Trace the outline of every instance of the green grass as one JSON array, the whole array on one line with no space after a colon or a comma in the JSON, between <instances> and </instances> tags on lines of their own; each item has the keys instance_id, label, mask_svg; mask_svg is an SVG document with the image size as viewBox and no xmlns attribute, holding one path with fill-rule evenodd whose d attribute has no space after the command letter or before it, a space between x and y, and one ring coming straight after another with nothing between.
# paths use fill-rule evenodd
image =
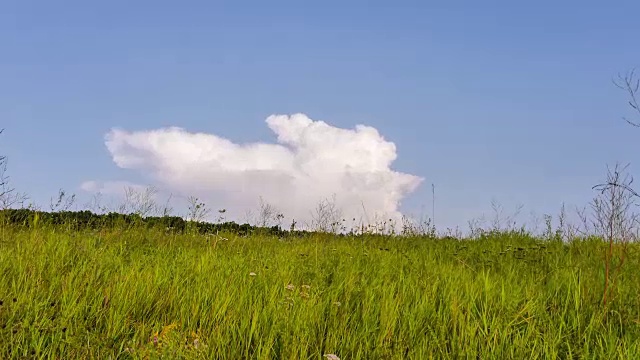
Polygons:
<instances>
[{"instance_id":1,"label":"green grass","mask_svg":"<svg viewBox=\"0 0 640 360\"><path fill-rule=\"evenodd\" d=\"M419 359L442 358L518 359L579 358L640 358L640 263L633 247L617 283L614 300L605 315L601 305L603 281L602 242L588 241L568 243L540 241L524 235L498 234L486 239L468 241L366 236L356 238L325 236L292 240L254 236L243 238L227 234L228 241L215 237L164 234L158 231L65 232L44 227L34 230L0 229L0 359L36 358L79 359L169 358L174 359L321 359L324 354L335 354L342 359Z\"/></svg>"}]
</instances>

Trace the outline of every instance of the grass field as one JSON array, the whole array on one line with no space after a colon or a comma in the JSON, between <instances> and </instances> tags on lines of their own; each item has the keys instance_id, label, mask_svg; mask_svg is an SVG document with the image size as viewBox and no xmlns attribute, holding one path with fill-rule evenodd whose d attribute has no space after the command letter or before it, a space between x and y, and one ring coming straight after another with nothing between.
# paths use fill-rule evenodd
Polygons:
<instances>
[{"instance_id":1,"label":"grass field","mask_svg":"<svg viewBox=\"0 0 640 360\"><path fill-rule=\"evenodd\" d=\"M342 359L419 359L442 358L514 359L583 358L640 358L640 266L634 245L615 285L615 298L605 313L602 306L604 243L596 241L542 241L520 233L498 233L479 240L440 239L374 236L344 237L325 235L290 240L264 236L239 237L230 233L223 236L168 235L161 231L145 230L69 232L44 226L25 230L9 226L1 229L0 256L0 358L89 359L165 358L172 359L321 359L332 353Z\"/></svg>"}]
</instances>

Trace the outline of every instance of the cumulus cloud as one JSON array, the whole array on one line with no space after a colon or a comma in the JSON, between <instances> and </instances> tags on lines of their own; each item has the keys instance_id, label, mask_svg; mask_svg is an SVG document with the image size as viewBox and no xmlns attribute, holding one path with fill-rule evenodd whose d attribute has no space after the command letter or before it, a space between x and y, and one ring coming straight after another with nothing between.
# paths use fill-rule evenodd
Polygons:
<instances>
[{"instance_id":1,"label":"cumulus cloud","mask_svg":"<svg viewBox=\"0 0 640 360\"><path fill-rule=\"evenodd\" d=\"M363 219L364 211L370 219L374 214L382 218L400 219L399 207L401 200L417 188L423 179L414 175L393 171L390 167L397 156L395 144L384 139L375 128L358 124L354 129L337 128L322 121L314 121L303 114L269 116L265 123L277 136L277 144L261 143L238 144L213 134L193 133L178 127L172 127L146 131L129 131L122 129L113 129L105 136L105 143L116 165L121 168L138 170L153 177L163 187L184 195L195 195L212 204L216 209L225 208L231 211L242 212L249 208L255 208L259 198L275 207L289 219L293 218L301 224L311 222L313 209L324 199L333 199L345 218ZM85 183L87 189L98 186L93 183Z\"/></svg>"}]
</instances>

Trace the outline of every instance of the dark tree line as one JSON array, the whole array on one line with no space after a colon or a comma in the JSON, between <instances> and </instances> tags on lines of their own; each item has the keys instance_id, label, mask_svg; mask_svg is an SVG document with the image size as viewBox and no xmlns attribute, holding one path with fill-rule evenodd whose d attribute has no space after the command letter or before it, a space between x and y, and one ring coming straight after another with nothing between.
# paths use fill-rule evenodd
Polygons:
<instances>
[{"instance_id":1,"label":"dark tree line","mask_svg":"<svg viewBox=\"0 0 640 360\"><path fill-rule=\"evenodd\" d=\"M159 217L155 216L143 217L137 214L124 214L113 212L105 214L96 214L88 210L74 211L46 212L22 208L24 209L8 209L0 210L0 219L7 225L29 228L42 225L56 226L78 231L83 230L95 230L121 228L125 229L129 228L160 229L171 233L182 234L189 232L199 234L216 234L220 232L229 232L244 236L257 233L282 237L289 236L301 237L313 233L302 230L284 230L279 226L265 227L255 226L233 222L212 223L200 221L186 220L177 216L167 216Z\"/></svg>"}]
</instances>

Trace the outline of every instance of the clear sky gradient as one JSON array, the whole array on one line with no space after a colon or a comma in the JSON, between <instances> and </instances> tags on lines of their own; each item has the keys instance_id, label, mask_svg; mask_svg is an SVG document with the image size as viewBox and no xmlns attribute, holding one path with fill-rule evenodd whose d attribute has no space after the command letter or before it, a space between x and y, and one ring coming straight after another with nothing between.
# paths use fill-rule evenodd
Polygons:
<instances>
[{"instance_id":1,"label":"clear sky gradient","mask_svg":"<svg viewBox=\"0 0 640 360\"><path fill-rule=\"evenodd\" d=\"M560 204L585 205L594 194L590 187L604 178L605 166L616 161L631 162L632 173L640 171L637 149L640 131L627 125L621 117L631 115L625 94L610 82L619 73L640 65L640 1L445 2L415 1L239 1L229 2L201 1L6 1L0 5L0 126L6 129L0 140L0 151L9 157L9 174L15 186L44 205L61 187L86 198L79 185L91 179L145 182L144 173L118 168L105 146L104 135L116 126L133 132L177 125L189 131L210 133L238 142L276 142L275 136L264 122L269 115L301 113L343 129L363 124L376 128L385 139L396 144L398 157L391 168L425 178L420 187L403 202L402 210L415 215L431 213L431 182L436 187L436 221L439 226L466 226L466 220L491 212L490 202L493 198L510 210L518 203L525 205L524 221L530 212L557 214Z\"/></svg>"}]
</instances>

